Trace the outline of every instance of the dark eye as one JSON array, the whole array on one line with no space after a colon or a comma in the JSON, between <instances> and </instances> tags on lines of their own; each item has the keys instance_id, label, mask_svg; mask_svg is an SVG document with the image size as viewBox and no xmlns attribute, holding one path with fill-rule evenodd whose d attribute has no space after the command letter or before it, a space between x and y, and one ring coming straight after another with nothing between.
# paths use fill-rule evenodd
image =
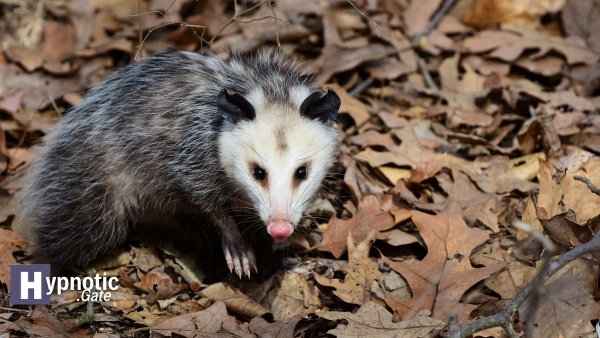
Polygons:
<instances>
[{"instance_id":1,"label":"dark eye","mask_svg":"<svg viewBox=\"0 0 600 338\"><path fill-rule=\"evenodd\" d=\"M255 167L253 171L253 177L257 180L262 180L265 178L266 174L265 170L259 167Z\"/></svg>"},{"instance_id":2,"label":"dark eye","mask_svg":"<svg viewBox=\"0 0 600 338\"><path fill-rule=\"evenodd\" d=\"M295 173L295 176L296 180L300 181L305 179L307 176L307 171L305 166L298 168Z\"/></svg>"}]
</instances>

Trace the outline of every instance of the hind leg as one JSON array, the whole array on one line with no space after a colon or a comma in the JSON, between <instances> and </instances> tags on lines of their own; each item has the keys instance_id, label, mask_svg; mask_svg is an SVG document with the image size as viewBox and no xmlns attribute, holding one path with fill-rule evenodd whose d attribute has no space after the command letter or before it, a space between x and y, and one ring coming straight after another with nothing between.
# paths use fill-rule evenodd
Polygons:
<instances>
[{"instance_id":1,"label":"hind leg","mask_svg":"<svg viewBox=\"0 0 600 338\"><path fill-rule=\"evenodd\" d=\"M109 211L100 209L93 210L89 208L83 211L70 213L65 208L61 212L47 213L38 217L38 226L34 228L35 242L32 252L35 262L50 264L54 275L64 273L68 268L77 267L85 270L94 259L109 252L125 242L128 235L129 223L126 217L120 217Z\"/></svg>"}]
</instances>

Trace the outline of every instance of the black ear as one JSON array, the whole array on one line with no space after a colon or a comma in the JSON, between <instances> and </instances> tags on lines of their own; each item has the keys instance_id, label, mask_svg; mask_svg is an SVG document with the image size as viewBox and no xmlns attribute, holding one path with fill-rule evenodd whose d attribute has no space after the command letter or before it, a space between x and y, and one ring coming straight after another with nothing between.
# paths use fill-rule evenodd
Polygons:
<instances>
[{"instance_id":1,"label":"black ear","mask_svg":"<svg viewBox=\"0 0 600 338\"><path fill-rule=\"evenodd\" d=\"M315 92L308 96L302 103L300 107L300 114L310 119L316 119L323 123L329 123L335 120L336 117L341 104L341 101L338 95L331 89L327 88L324 92L320 91Z\"/></svg>"},{"instance_id":2,"label":"black ear","mask_svg":"<svg viewBox=\"0 0 600 338\"><path fill-rule=\"evenodd\" d=\"M242 96L236 93L231 94L224 88L219 94L216 101L218 111L219 111L226 120L234 124L243 119L252 121L256 115L253 106Z\"/></svg>"}]
</instances>

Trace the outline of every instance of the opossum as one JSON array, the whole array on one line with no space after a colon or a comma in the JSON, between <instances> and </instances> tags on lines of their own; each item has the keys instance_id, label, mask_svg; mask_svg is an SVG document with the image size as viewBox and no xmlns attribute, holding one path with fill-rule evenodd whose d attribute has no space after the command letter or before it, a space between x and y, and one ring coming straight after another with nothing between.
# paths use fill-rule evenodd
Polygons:
<instances>
[{"instance_id":1,"label":"opossum","mask_svg":"<svg viewBox=\"0 0 600 338\"><path fill-rule=\"evenodd\" d=\"M39 158L30 167L30 178L23 191L22 205L16 221L16 230L31 241L34 261L51 264L53 271L74 267L85 268L96 258L109 252L126 241L134 231L143 232L151 223L163 227L183 226L198 232L205 231L201 222L211 222L222 236L221 244L227 267L241 277L257 270L254 253L245 235L245 224L234 220L236 207L247 210L260 219L275 243L284 243L295 230L307 206L318 190L337 152L337 133L333 125L341 103L337 94L330 89L317 90L312 75L299 71L297 65L277 52L264 51L248 56L232 54L227 57L191 52L168 50L118 70L86 94L81 103L68 112L39 149Z\"/></svg>"}]
</instances>

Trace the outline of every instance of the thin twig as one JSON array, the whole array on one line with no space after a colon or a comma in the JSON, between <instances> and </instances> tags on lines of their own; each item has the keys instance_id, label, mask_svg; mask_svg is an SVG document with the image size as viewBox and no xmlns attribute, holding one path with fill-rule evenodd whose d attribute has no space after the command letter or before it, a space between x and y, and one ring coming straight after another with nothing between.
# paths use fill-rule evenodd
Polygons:
<instances>
[{"instance_id":1,"label":"thin twig","mask_svg":"<svg viewBox=\"0 0 600 338\"><path fill-rule=\"evenodd\" d=\"M444 1L439 9L423 31L414 37L411 42L414 47L420 42L421 38L429 34L439 23L445 14L449 11L453 4L454 4L455 0L444 0Z\"/></svg>"},{"instance_id":2,"label":"thin twig","mask_svg":"<svg viewBox=\"0 0 600 338\"><path fill-rule=\"evenodd\" d=\"M28 316L30 316L32 311L28 310L18 309L14 308L0 307L0 310L5 311L16 312L20 312L27 313Z\"/></svg>"},{"instance_id":3,"label":"thin twig","mask_svg":"<svg viewBox=\"0 0 600 338\"><path fill-rule=\"evenodd\" d=\"M238 14L237 0L234 1L235 5L235 9L233 17L223 26L222 26L216 34L211 38L210 43L211 47L216 38L230 25L237 20L238 17L259 7L264 3L268 1L264 0L257 4L249 8Z\"/></svg>"},{"instance_id":4,"label":"thin twig","mask_svg":"<svg viewBox=\"0 0 600 338\"><path fill-rule=\"evenodd\" d=\"M599 196L600 196L600 189L593 184L588 178L576 175L576 176L573 177L574 179L582 182L585 183L590 190L591 191L595 194Z\"/></svg>"},{"instance_id":5,"label":"thin twig","mask_svg":"<svg viewBox=\"0 0 600 338\"><path fill-rule=\"evenodd\" d=\"M433 79L427 67L427 65L425 61L419 54L415 52L415 54L419 68L421 71L421 73L427 86L436 92L440 92L439 88Z\"/></svg>"},{"instance_id":6,"label":"thin twig","mask_svg":"<svg viewBox=\"0 0 600 338\"><path fill-rule=\"evenodd\" d=\"M499 313L459 326L457 321L453 319L449 322L449 328L447 337L457 338L470 336L477 332L490 328L500 326L505 327L509 327L512 321L514 315L522 304L526 301L537 286L543 284L554 274L567 264L581 256L590 253L600 251L600 232L597 232L590 241L575 247L559 256L548 264L546 269L538 274L533 281L523 287L514 299L505 305Z\"/></svg>"},{"instance_id":7,"label":"thin twig","mask_svg":"<svg viewBox=\"0 0 600 338\"><path fill-rule=\"evenodd\" d=\"M176 0L174 0L165 12L157 11L149 11L136 14L130 15L130 17L136 17L140 18L142 15L151 14L158 14L163 16L163 24L148 30L148 32L143 38L140 43L137 47L137 50L134 56L134 60L137 60L142 47L145 42L152 33L157 29L176 24L182 26L188 27L192 32L192 34L198 38L201 44L206 41L203 38L206 28L205 26L197 25L191 25L184 22L180 21L173 20L167 17L166 13L173 5ZM200 36L197 33L194 28L202 28L202 32ZM140 31L141 33L141 26Z\"/></svg>"},{"instance_id":8,"label":"thin twig","mask_svg":"<svg viewBox=\"0 0 600 338\"><path fill-rule=\"evenodd\" d=\"M374 79L370 76L349 91L348 94L353 97L359 94L367 88L373 83Z\"/></svg>"},{"instance_id":9,"label":"thin twig","mask_svg":"<svg viewBox=\"0 0 600 338\"><path fill-rule=\"evenodd\" d=\"M143 43L142 45L143 40L142 31L142 24L141 17L142 16L138 15L138 34L140 50L141 50ZM137 3L137 12L140 13L141 11L141 0L138 0Z\"/></svg>"},{"instance_id":10,"label":"thin twig","mask_svg":"<svg viewBox=\"0 0 600 338\"><path fill-rule=\"evenodd\" d=\"M370 22L376 27L377 36L379 37L379 31L380 31L385 35L390 38L392 37L376 23L373 19L369 17L361 11L360 11L356 5L349 0L346 0L356 11Z\"/></svg>"}]
</instances>

